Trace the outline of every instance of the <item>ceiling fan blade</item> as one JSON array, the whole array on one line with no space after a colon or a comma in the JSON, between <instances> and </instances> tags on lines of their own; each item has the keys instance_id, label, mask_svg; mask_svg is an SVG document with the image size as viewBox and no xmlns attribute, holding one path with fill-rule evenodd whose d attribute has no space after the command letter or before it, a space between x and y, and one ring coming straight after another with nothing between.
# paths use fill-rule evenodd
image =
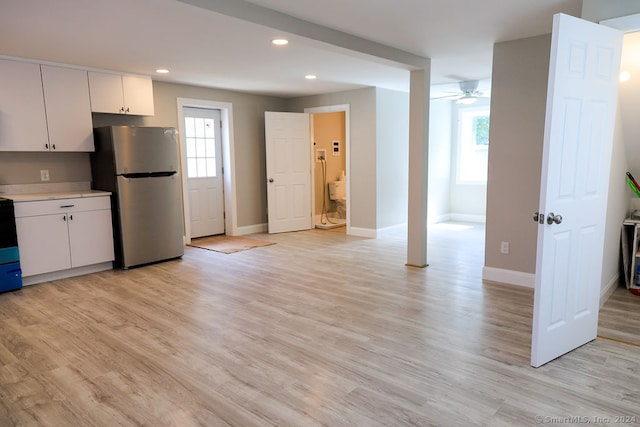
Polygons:
<instances>
[{"instance_id":1,"label":"ceiling fan blade","mask_svg":"<svg viewBox=\"0 0 640 427\"><path fill-rule=\"evenodd\" d=\"M461 94L455 94L453 95L447 95L443 96L435 97L430 98L430 100L447 99L452 99L457 98L461 96Z\"/></svg>"}]
</instances>

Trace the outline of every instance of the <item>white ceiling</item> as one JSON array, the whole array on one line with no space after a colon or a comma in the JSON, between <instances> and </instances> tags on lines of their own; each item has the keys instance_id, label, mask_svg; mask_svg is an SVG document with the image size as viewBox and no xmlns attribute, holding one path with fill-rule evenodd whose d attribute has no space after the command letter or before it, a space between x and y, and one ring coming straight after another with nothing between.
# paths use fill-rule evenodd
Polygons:
<instances>
[{"instance_id":1,"label":"white ceiling","mask_svg":"<svg viewBox=\"0 0 640 427\"><path fill-rule=\"evenodd\" d=\"M0 54L116 71L152 75L153 79L287 97L332 92L368 86L408 91L408 65L360 54L330 45L321 37L313 41L313 23L390 47L392 51L432 58L432 84L444 84L442 90L457 90L456 82L462 80L489 79L491 72L492 50L496 42L550 33L553 13L561 12L579 16L582 0L455 0L321 0L253 0L249 3L238 0L1 0L0 5ZM276 48L270 44L271 38L285 35L291 42L286 48ZM153 70L164 66L172 72L166 76L156 76ZM295 33L259 24L267 22L281 28L300 28ZM282 12L275 19L260 21L272 11ZM306 81L303 77L311 72L319 77L314 81Z\"/></svg>"}]
</instances>

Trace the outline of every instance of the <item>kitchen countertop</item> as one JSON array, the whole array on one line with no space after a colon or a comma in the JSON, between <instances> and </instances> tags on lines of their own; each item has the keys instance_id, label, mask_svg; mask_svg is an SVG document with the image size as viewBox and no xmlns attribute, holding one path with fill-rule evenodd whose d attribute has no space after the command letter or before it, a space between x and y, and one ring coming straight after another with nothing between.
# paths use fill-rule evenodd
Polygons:
<instances>
[{"instance_id":1,"label":"kitchen countertop","mask_svg":"<svg viewBox=\"0 0 640 427\"><path fill-rule=\"evenodd\" d=\"M48 193L37 193L15 194L0 194L0 198L10 199L16 202L25 202L34 201L51 200L62 199L79 198L94 197L107 196L111 195L112 192L96 190L82 190L80 191L54 192Z\"/></svg>"}]
</instances>

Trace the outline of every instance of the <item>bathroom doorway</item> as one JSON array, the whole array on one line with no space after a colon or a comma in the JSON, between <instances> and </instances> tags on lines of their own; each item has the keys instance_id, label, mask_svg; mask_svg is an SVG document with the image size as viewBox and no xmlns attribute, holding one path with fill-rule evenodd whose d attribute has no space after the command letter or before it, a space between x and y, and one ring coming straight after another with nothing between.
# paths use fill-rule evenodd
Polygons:
<instances>
[{"instance_id":1,"label":"bathroom doorway","mask_svg":"<svg viewBox=\"0 0 640 427\"><path fill-rule=\"evenodd\" d=\"M315 228L349 233L350 220L349 203L348 156L349 152L348 133L348 106L334 106L307 109L304 111L311 114L311 119L313 154L312 170L313 176L312 195L313 223Z\"/></svg>"}]
</instances>

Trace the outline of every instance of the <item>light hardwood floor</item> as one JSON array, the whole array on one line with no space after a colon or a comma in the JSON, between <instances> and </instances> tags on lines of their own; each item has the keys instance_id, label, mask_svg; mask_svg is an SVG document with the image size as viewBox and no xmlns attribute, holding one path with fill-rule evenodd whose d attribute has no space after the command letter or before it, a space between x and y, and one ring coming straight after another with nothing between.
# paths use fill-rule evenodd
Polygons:
<instances>
[{"instance_id":1,"label":"light hardwood floor","mask_svg":"<svg viewBox=\"0 0 640 427\"><path fill-rule=\"evenodd\" d=\"M540 368L529 367L533 294L532 290L481 282L482 252L476 248L483 231L477 227L459 231L453 223L431 229L428 269L405 268L405 231L387 232L378 239L365 239L319 230L285 234L251 236L277 244L228 255L187 246L184 258L126 271L117 270L37 285L0 296L0 426L269 426L399 426L403 425L482 426L537 425L535 417L596 417L636 416L640 411L640 348L600 338Z\"/></svg>"}]
</instances>

